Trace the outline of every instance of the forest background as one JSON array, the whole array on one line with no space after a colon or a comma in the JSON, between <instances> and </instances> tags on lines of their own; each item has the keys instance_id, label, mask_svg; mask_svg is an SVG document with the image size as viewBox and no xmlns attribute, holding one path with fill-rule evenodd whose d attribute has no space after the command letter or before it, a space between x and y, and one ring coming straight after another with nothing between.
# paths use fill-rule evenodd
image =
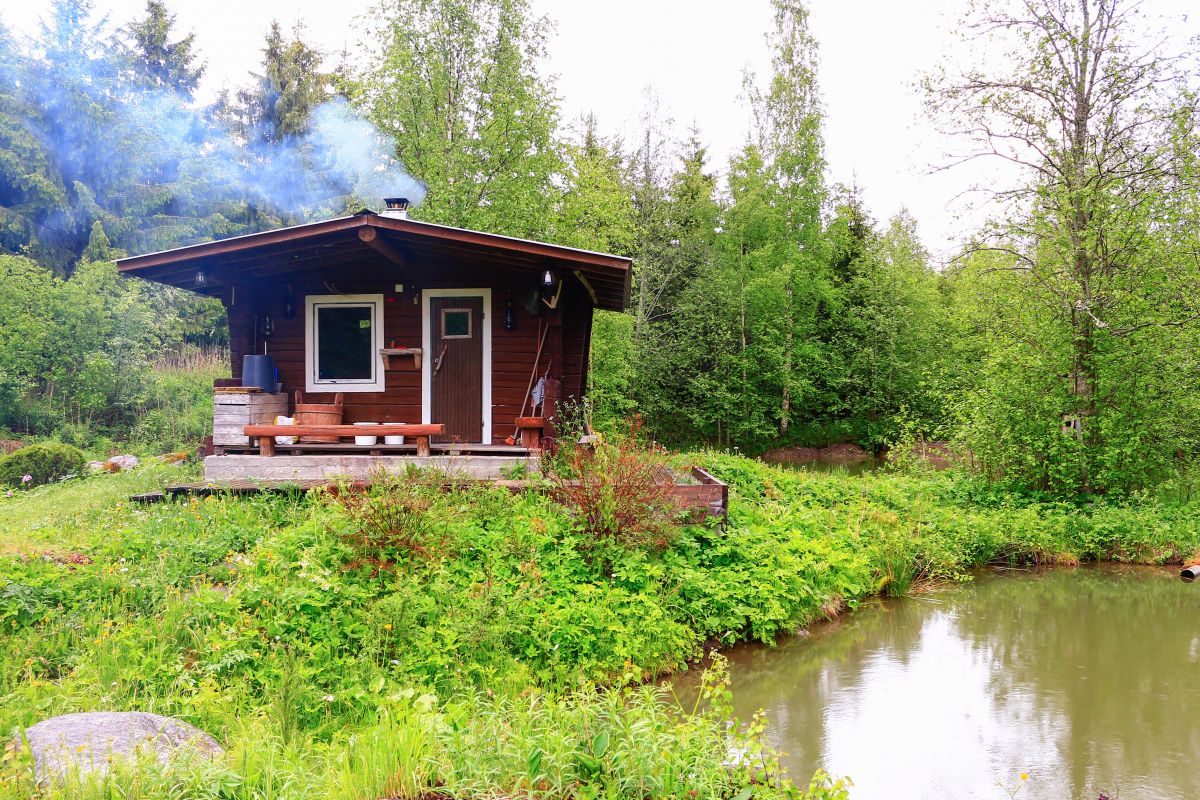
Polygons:
<instances>
[{"instance_id":1,"label":"forest background","mask_svg":"<svg viewBox=\"0 0 1200 800\"><path fill-rule=\"evenodd\" d=\"M1109 0L976 3L962 23L963 34L986 40L985 58L949 65L924 81L930 116L961 144L961 159L994 158L1014 165L1012 184L992 187L989 219L948 263L934 265L909 214L875 221L856 187L828 183L816 43L802 2L774 0L770 74L746 74L743 97L754 121L742 147L719 169L710 162L701 129L677 141L654 112L621 137L603 137L596 119L563 120L554 82L542 68L552 25L519 0L399 0L360 21L367 57L320 53L297 31L270 28L260 70L207 105L194 98L205 65L192 36L176 27L169 5L152 0L135 20L102 23L89 0L55 0L33 38L0 29L0 421L17 439L52 438L102 452L120 443L157 451L193 447L206 430L212 377L228 374L226 324L221 307L167 288L117 278L112 258L353 212L394 191L425 192L415 218L632 256L636 275L629 312L598 315L592 356L593 423L603 429L638 414L656 438L674 447L712 446L754 453L781 446L855 442L877 452L923 440L948 441L964 463L996 483L1024 492L1128 494L1188 481L1200 447L1196 396L1200 210L1197 182L1197 50L1157 34L1170 21L1145 18L1140 6Z\"/></svg>"}]
</instances>

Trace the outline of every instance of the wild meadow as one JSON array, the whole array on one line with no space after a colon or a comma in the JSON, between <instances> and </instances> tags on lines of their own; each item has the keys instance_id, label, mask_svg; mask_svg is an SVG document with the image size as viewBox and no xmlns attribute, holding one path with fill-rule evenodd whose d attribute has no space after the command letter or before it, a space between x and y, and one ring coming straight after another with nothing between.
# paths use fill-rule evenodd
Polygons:
<instances>
[{"instance_id":1,"label":"wild meadow","mask_svg":"<svg viewBox=\"0 0 1200 800\"><path fill-rule=\"evenodd\" d=\"M1200 552L1194 505L1144 501L1065 503L996 495L970 477L941 474L821 474L781 469L729 454L704 452L687 455L732 485L729 521L671 528L665 541L597 536L545 492L469 487L446 491L411 480L383 483L352 502L334 492L197 498L147 505L129 504L128 495L187 475L191 467L150 463L139 470L19 490L0 503L0 729L13 730L62 712L135 708L178 717L214 734L228 749L224 761L125 766L92 784L69 782L44 796L257 798L450 796L843 797L845 788L821 776L781 776L757 720L732 720L721 663L706 679L706 703L684 709L673 698L668 678L709 652L750 638L768 643L880 593L903 594L934 582L970 580L970 569L984 563L1074 563L1089 559L1172 564ZM3 796L24 797L32 791L29 762L11 750L4 760Z\"/></svg>"}]
</instances>

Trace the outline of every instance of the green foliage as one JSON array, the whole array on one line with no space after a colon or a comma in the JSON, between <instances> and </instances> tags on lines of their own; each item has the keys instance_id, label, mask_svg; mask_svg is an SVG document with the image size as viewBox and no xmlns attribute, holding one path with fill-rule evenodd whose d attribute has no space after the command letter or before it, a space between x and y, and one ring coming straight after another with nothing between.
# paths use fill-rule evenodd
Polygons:
<instances>
[{"instance_id":1,"label":"green foliage","mask_svg":"<svg viewBox=\"0 0 1200 800\"><path fill-rule=\"evenodd\" d=\"M173 450L195 447L210 428L212 379L229 373L224 352L182 347L182 333L160 314L157 294L138 281L120 278L111 262L82 262L71 278L64 280L24 258L0 255L0 350L0 425L26 433L47 436L70 427L69 439L87 448L100 436L115 435L147 446ZM168 348L179 354L170 358L161 354Z\"/></svg>"},{"instance_id":2,"label":"green foliage","mask_svg":"<svg viewBox=\"0 0 1200 800\"><path fill-rule=\"evenodd\" d=\"M79 476L83 473L87 459L84 453L77 448L67 444L56 443L36 444L21 448L6 456L0 456L0 485L16 486L29 485L36 486L67 477ZM25 481L25 476L29 476L31 481Z\"/></svg>"},{"instance_id":3,"label":"green foliage","mask_svg":"<svg viewBox=\"0 0 1200 800\"><path fill-rule=\"evenodd\" d=\"M673 169L651 118L631 169L636 227L631 361L615 365L606 350L624 345L611 337L612 323L599 330L592 357L612 366L613 390L596 378L596 390L609 393L622 412L640 411L656 436L678 446L702 442L754 450L795 443L818 446L851 439L877 450L892 442L904 425L940 435L947 426L946 396L961 365L941 343L948 317L937 274L930 266L910 217L902 213L880 232L870 220L855 189L830 192L825 186L820 102L816 82L816 43L808 29L808 12L801 3L778 2L771 34L772 74L763 86L748 78L747 87L755 122L749 143L729 161L727 193L719 191L698 132L692 130Z\"/></svg>"},{"instance_id":4,"label":"green foliage","mask_svg":"<svg viewBox=\"0 0 1200 800\"><path fill-rule=\"evenodd\" d=\"M706 642L771 641L880 592L901 593L929 581L970 579L970 569L985 563L1072 563L1084 558L1167 564L1194 557L1200 546L1196 504L1170 506L1146 500L1071 504L1005 494L979 478L941 474L848 476L783 470L725 453L692 456L731 485L731 515L725 525L685 525L661 548L613 548L602 565L565 508L536 493L514 495L503 489L412 490L421 507L406 506L405 516L440 543L415 557L392 548L387 570L365 559L356 537L363 520L340 501L317 495L200 498L129 508L125 496L186 474L153 465L143 474L103 475L0 497L0 728L8 729L65 711L135 708L176 715L212 732L230 747L229 760L169 777L198 796L243 797L284 781L302 796L354 796L354 792L402 792L442 784L454 794L560 794L563 787L674 798L681 780L704 796L731 798L773 774L760 720L735 729L754 758L737 771L723 768L728 742L720 674L714 675L710 710L681 711L652 688L592 692L587 683L630 686L686 666ZM843 797L819 775L811 797ZM9 764L2 793L18 785ZM167 780L150 772L143 786ZM63 797L96 796L72 788ZM382 492L363 502L388 503Z\"/></svg>"},{"instance_id":5,"label":"green foliage","mask_svg":"<svg viewBox=\"0 0 1200 800\"><path fill-rule=\"evenodd\" d=\"M588 374L590 385L588 396L592 409L592 424L595 429L603 431L615 430L634 414L637 404L634 394L634 384L638 370L633 348L634 319L628 314L597 311L593 319L591 346Z\"/></svg>"},{"instance_id":6,"label":"green foliage","mask_svg":"<svg viewBox=\"0 0 1200 800\"><path fill-rule=\"evenodd\" d=\"M1195 281L1197 142L1200 138L1200 108L1189 85L1190 55L1169 53L1165 41L1142 50L1128 43L1158 35L1118 4L1086 2L1070 5L1039 1L1020 8L983 2L966 22L984 38L975 53L1005 53L1004 58L970 59L930 86L932 109L977 152L1002 157L1014 178L996 191L995 217L964 255L959 297L972 295L972 283L987 288L962 306L965 335L982 355L982 370L960 410L963 440L979 455L989 475L1024 488L1061 494L1136 491L1165 481L1198 455L1192 375L1198 316L1190 298Z\"/></svg>"},{"instance_id":7,"label":"green foliage","mask_svg":"<svg viewBox=\"0 0 1200 800\"><path fill-rule=\"evenodd\" d=\"M550 81L539 73L549 31L549 21L533 17L526 0L489 0L467 4L450 0L404 0L388 5L373 37L382 56L373 60L365 73L347 82L344 88L354 100L365 104L375 125L396 136L398 158L429 188L429 195L413 214L428 221L518 236L545 238L554 218L554 178L564 167L563 147L556 133L558 109Z\"/></svg>"}]
</instances>

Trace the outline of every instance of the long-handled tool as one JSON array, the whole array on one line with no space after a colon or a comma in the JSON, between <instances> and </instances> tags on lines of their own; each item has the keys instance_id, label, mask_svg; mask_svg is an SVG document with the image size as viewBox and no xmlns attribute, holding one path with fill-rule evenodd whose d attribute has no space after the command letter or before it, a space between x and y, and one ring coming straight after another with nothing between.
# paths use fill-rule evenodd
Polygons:
<instances>
[{"instance_id":1,"label":"long-handled tool","mask_svg":"<svg viewBox=\"0 0 1200 800\"><path fill-rule=\"evenodd\" d=\"M539 318L539 343L527 388L518 417L523 417L532 389L535 380L537 376L541 353L543 349L545 339L549 329L549 325L544 326ZM515 433L505 439L506 444L510 446L515 444L516 439Z\"/></svg>"}]
</instances>

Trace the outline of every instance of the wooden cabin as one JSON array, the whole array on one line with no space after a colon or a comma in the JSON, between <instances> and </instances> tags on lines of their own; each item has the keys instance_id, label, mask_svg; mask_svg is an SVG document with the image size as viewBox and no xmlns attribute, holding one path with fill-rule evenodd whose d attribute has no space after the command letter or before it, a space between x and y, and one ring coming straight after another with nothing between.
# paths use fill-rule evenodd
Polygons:
<instances>
[{"instance_id":1,"label":"wooden cabin","mask_svg":"<svg viewBox=\"0 0 1200 800\"><path fill-rule=\"evenodd\" d=\"M585 396L593 310L623 310L629 298L631 265L627 258L408 219L405 200L390 199L384 213L371 212L120 259L120 272L221 299L229 314L232 373L214 388L216 406L245 414L244 425L214 430L213 454L206 459L207 479L315 480L343 475L360 479L375 469L403 469L413 463L489 476L532 457L556 436L555 421L564 402ZM252 427L295 412L334 406L340 398L341 427L363 422L384 424L375 444L357 444L345 429L316 431L295 441ZM241 387L244 356L269 355L277 374L277 386L249 392ZM541 381L543 402L534 409L532 391ZM383 434L406 435L404 444L386 443Z\"/></svg>"}]
</instances>

